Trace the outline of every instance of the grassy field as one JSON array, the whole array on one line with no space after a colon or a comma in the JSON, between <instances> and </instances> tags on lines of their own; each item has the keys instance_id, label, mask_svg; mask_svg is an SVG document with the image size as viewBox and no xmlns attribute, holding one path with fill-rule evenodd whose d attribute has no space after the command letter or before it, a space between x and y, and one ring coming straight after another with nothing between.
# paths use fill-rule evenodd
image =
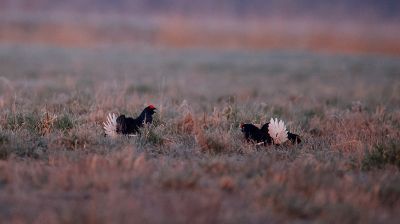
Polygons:
<instances>
[{"instance_id":1,"label":"grassy field","mask_svg":"<svg viewBox=\"0 0 400 224\"><path fill-rule=\"evenodd\" d=\"M63 48L35 45L11 45L1 44L0 50L0 220L5 223L280 223L284 222L359 223L397 223L400 216L400 58L375 55L349 55L278 51L215 50L137 47ZM303 139L303 144L263 147L245 143L238 127L241 122L252 122L258 124L267 121L272 117L277 117L286 121L290 131L300 134ZM159 109L154 125L147 126L140 137L112 139L103 136L102 123L110 112L137 115L147 104L153 104Z\"/></svg>"}]
</instances>

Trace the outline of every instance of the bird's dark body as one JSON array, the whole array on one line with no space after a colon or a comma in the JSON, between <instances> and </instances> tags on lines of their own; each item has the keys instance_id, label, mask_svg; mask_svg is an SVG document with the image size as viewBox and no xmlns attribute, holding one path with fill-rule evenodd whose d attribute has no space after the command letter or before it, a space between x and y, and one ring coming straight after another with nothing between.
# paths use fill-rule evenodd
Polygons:
<instances>
[{"instance_id":1,"label":"bird's dark body","mask_svg":"<svg viewBox=\"0 0 400 224\"><path fill-rule=\"evenodd\" d=\"M252 124L243 124L241 127L242 132L245 134L245 137L247 141L253 141L257 143L263 142L268 144L272 143L272 140L268 133L268 131L264 131L263 129L265 125L260 129L254 125ZM268 130L268 125L266 126L267 130Z\"/></svg>"},{"instance_id":2,"label":"bird's dark body","mask_svg":"<svg viewBox=\"0 0 400 224\"><path fill-rule=\"evenodd\" d=\"M242 124L241 126L241 130L244 134L247 141L253 141L257 143L272 144L272 139L268 132L269 123L265 123L261 128L261 129L252 124ZM299 135L288 132L288 139L294 144L298 143L297 144L301 143L301 140Z\"/></svg>"},{"instance_id":3,"label":"bird's dark body","mask_svg":"<svg viewBox=\"0 0 400 224\"><path fill-rule=\"evenodd\" d=\"M117 119L117 133L120 133L125 135L130 134L135 134L140 133L140 128L146 123L152 123L153 119L152 115L155 113L154 109L157 109L153 106L151 105L147 107L142 111L142 113L136 118L127 117L124 115L120 115Z\"/></svg>"},{"instance_id":4,"label":"bird's dark body","mask_svg":"<svg viewBox=\"0 0 400 224\"><path fill-rule=\"evenodd\" d=\"M294 144L299 144L301 143L301 139L299 135L288 132L288 139Z\"/></svg>"}]
</instances>

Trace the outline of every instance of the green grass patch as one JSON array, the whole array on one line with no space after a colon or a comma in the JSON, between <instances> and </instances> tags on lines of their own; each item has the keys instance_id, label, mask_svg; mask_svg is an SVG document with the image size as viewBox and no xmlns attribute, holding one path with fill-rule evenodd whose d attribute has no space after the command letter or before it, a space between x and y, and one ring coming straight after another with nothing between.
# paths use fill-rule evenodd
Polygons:
<instances>
[{"instance_id":1,"label":"green grass patch","mask_svg":"<svg viewBox=\"0 0 400 224\"><path fill-rule=\"evenodd\" d=\"M69 115L64 114L64 115L56 119L54 123L54 127L59 130L64 131L66 131L73 128L74 125L72 119Z\"/></svg>"},{"instance_id":2,"label":"green grass patch","mask_svg":"<svg viewBox=\"0 0 400 224\"><path fill-rule=\"evenodd\" d=\"M381 169L390 164L390 165L394 165L400 168L400 142L398 141L392 141L394 140L383 143L376 145L372 151L366 153L366 154L363 159L362 164L362 169L364 170L368 170L376 168Z\"/></svg>"}]
</instances>

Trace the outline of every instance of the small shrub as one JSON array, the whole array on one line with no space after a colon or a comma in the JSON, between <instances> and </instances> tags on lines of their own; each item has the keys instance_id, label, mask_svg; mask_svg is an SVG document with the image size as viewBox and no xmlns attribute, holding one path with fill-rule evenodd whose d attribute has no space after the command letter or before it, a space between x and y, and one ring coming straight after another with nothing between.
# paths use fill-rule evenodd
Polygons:
<instances>
[{"instance_id":1,"label":"small shrub","mask_svg":"<svg viewBox=\"0 0 400 224\"><path fill-rule=\"evenodd\" d=\"M73 128L73 123L71 119L68 115L64 115L61 117L56 119L54 123L54 127L59 130L65 131Z\"/></svg>"},{"instance_id":2,"label":"small shrub","mask_svg":"<svg viewBox=\"0 0 400 224\"><path fill-rule=\"evenodd\" d=\"M15 130L19 128L23 125L24 121L24 118L22 114L20 113L18 113L7 117L7 129L14 130Z\"/></svg>"},{"instance_id":3,"label":"small shrub","mask_svg":"<svg viewBox=\"0 0 400 224\"><path fill-rule=\"evenodd\" d=\"M40 123L40 119L38 115L33 113L29 113L24 116L24 127L31 133L37 133L39 129L38 128L38 124Z\"/></svg>"},{"instance_id":4,"label":"small shrub","mask_svg":"<svg viewBox=\"0 0 400 224\"><path fill-rule=\"evenodd\" d=\"M369 170L373 168L377 168L380 169L389 164L394 165L400 168L400 142L398 141L389 141L389 142L377 145L374 148L371 152L367 152L362 162L362 169L365 170Z\"/></svg>"},{"instance_id":5,"label":"small shrub","mask_svg":"<svg viewBox=\"0 0 400 224\"><path fill-rule=\"evenodd\" d=\"M43 117L41 118L39 128L38 126L39 132L42 136L43 135L50 133L50 132L53 127L55 119L56 121L56 116L54 115L50 115L49 113L45 113Z\"/></svg>"}]
</instances>

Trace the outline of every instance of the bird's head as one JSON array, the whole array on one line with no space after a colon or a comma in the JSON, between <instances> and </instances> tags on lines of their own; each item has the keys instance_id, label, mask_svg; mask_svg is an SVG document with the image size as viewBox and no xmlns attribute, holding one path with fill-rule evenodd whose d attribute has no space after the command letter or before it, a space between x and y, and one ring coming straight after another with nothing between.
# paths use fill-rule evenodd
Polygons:
<instances>
[{"instance_id":1,"label":"bird's head","mask_svg":"<svg viewBox=\"0 0 400 224\"><path fill-rule=\"evenodd\" d=\"M147 114L152 115L155 113L157 112L155 112L156 108L154 105L150 105L146 107L145 110Z\"/></svg>"},{"instance_id":2,"label":"bird's head","mask_svg":"<svg viewBox=\"0 0 400 224\"><path fill-rule=\"evenodd\" d=\"M153 117L152 117L156 112L155 113L156 108L152 105L150 105L146 107L143 111L139 117L140 118L142 119L142 122L147 123L152 123L153 119Z\"/></svg>"},{"instance_id":3,"label":"bird's head","mask_svg":"<svg viewBox=\"0 0 400 224\"><path fill-rule=\"evenodd\" d=\"M248 124L242 123L240 125L241 132L245 132L247 129Z\"/></svg>"}]
</instances>

